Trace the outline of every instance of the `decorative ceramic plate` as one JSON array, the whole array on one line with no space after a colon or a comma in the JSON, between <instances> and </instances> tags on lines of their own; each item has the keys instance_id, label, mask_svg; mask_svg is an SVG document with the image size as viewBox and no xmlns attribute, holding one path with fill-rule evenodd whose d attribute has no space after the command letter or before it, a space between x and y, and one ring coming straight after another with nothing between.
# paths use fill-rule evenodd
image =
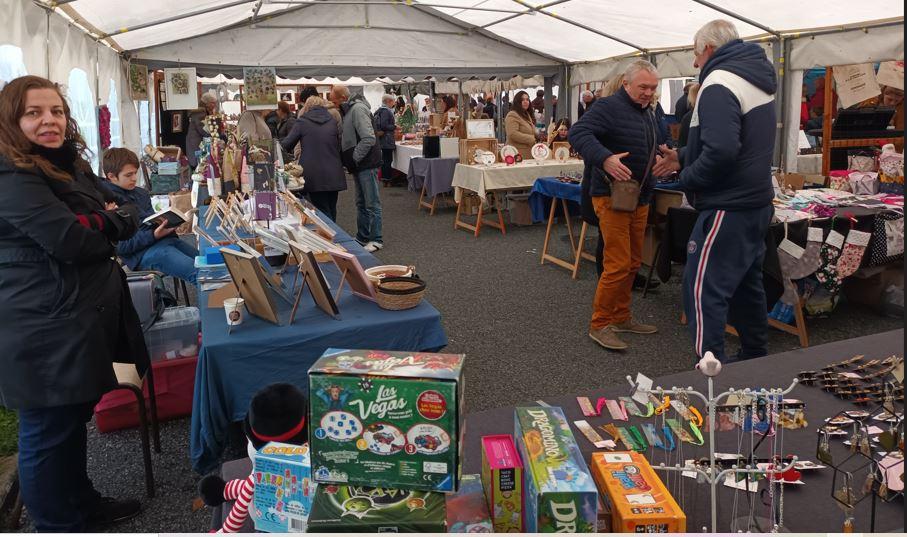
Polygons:
<instances>
[{"instance_id":1,"label":"decorative ceramic plate","mask_svg":"<svg viewBox=\"0 0 907 537\"><path fill-rule=\"evenodd\" d=\"M487 166L493 165L496 161L496 157L494 153L490 151L483 151L481 158L483 164Z\"/></svg>"},{"instance_id":2,"label":"decorative ceramic plate","mask_svg":"<svg viewBox=\"0 0 907 537\"><path fill-rule=\"evenodd\" d=\"M570 156L570 150L565 147L558 147L554 153L554 157L557 161L562 163L567 161Z\"/></svg>"},{"instance_id":3,"label":"decorative ceramic plate","mask_svg":"<svg viewBox=\"0 0 907 537\"><path fill-rule=\"evenodd\" d=\"M547 144L541 143L537 143L532 147L531 152L532 155L535 160L547 160L551 155L550 149Z\"/></svg>"},{"instance_id":4,"label":"decorative ceramic plate","mask_svg":"<svg viewBox=\"0 0 907 537\"><path fill-rule=\"evenodd\" d=\"M514 158L519 155L519 151L515 147L511 145L505 145L501 148L500 153L501 159L506 161L507 156Z\"/></svg>"},{"instance_id":5,"label":"decorative ceramic plate","mask_svg":"<svg viewBox=\"0 0 907 537\"><path fill-rule=\"evenodd\" d=\"M417 453L429 455L433 455L442 453L448 450L450 446L450 436L445 430L438 426L433 424L417 424L408 431L406 436L408 444L414 446Z\"/></svg>"}]
</instances>

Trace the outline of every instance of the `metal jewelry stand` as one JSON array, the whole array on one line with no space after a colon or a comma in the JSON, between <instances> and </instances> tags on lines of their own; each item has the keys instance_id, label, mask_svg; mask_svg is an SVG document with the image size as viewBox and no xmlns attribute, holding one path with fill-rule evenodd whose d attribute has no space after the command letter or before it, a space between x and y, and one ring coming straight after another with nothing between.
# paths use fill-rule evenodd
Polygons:
<instances>
[{"instance_id":1,"label":"metal jewelry stand","mask_svg":"<svg viewBox=\"0 0 907 537\"><path fill-rule=\"evenodd\" d=\"M678 464L671 468L662 463L654 468L661 470L679 472L696 472L710 485L710 494L711 532L717 532L717 487L727 474L763 474L767 471L748 464L742 468L735 464L731 468L719 471L715 457L715 431L716 425L715 414L718 401L732 395L738 395L744 397L773 397L777 399L791 392L798 383L798 379L794 378L788 388L782 390L777 388L769 390L764 389L756 390L749 389L737 390L732 388L715 396L713 378L721 372L721 362L715 358L710 351L695 366L707 377L708 387L708 397L690 387L685 388L675 387L664 389L660 386L648 390L639 388L629 375L626 378L633 388L634 393L638 391L655 397L662 400L665 395L693 395L699 398L707 408L709 428L709 467L705 470L695 466ZM781 474L793 468L799 458L793 456L789 464L780 469L772 469L771 474ZM778 530L776 525L771 531Z\"/></svg>"}]
</instances>

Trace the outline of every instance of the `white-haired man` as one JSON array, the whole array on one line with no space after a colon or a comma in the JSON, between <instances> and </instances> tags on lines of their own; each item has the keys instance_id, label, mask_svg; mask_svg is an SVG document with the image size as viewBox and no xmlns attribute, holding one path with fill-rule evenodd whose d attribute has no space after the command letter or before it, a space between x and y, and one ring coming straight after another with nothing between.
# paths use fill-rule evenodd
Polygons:
<instances>
[{"instance_id":1,"label":"white-haired man","mask_svg":"<svg viewBox=\"0 0 907 537\"><path fill-rule=\"evenodd\" d=\"M700 86L690 125L688 143L679 153L665 148L655 168L656 176L682 169L679 181L688 198L700 214L687 246L688 256L684 276L684 304L696 353L700 357L710 350L722 361L730 359L725 353L725 325L731 324L739 332L741 348L730 360L755 358L767 354L767 311L762 272L766 234L773 213L771 173L776 123L774 95L777 86L775 70L760 46L740 41L734 24L725 20L715 20L702 27L694 37L695 66L700 68Z\"/></svg>"},{"instance_id":2,"label":"white-haired man","mask_svg":"<svg viewBox=\"0 0 907 537\"><path fill-rule=\"evenodd\" d=\"M375 114L375 132L382 155L381 175L383 180L386 184L392 181L393 175L393 169L392 164L395 151L395 140L394 136L396 128L394 111L393 110L396 103L396 99L393 95L385 94L382 98L382 105Z\"/></svg>"},{"instance_id":3,"label":"white-haired man","mask_svg":"<svg viewBox=\"0 0 907 537\"><path fill-rule=\"evenodd\" d=\"M581 118L584 114L589 109L596 99L596 98L592 91L584 90L581 95L580 101L578 104L578 114L577 119Z\"/></svg>"},{"instance_id":4,"label":"white-haired man","mask_svg":"<svg viewBox=\"0 0 907 537\"><path fill-rule=\"evenodd\" d=\"M659 81L655 66L643 59L632 63L625 72L623 86L613 95L597 101L569 131L568 138L573 148L583 157L585 165L583 182L589 182L589 191L605 245L603 270L597 286L588 335L600 345L610 350L623 350L628 346L616 334L624 332L651 334L657 331L656 327L636 322L632 319L630 307L633 282L641 264L644 236L649 206L655 182L652 172L657 145L666 142L658 127L652 105ZM636 208L629 211L612 209L612 184L616 181L635 181L639 183L640 193Z\"/></svg>"}]
</instances>

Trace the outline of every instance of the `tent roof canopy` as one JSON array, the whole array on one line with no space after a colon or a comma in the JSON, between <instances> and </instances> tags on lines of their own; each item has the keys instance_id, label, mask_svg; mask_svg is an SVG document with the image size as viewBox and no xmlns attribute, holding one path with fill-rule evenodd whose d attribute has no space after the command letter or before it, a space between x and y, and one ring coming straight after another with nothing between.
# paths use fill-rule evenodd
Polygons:
<instances>
[{"instance_id":1,"label":"tent roof canopy","mask_svg":"<svg viewBox=\"0 0 907 537\"><path fill-rule=\"evenodd\" d=\"M146 64L180 62L222 72L244 65L274 65L287 76L362 74L392 76L422 71L432 75L483 74L548 74L560 64L586 62L636 53L690 47L694 32L711 19L731 19L744 39L799 33L822 28L845 28L880 20L903 19L904 6L900 0L877 0L870 11L855 9L852 0L824 0L820 2L790 2L786 0L670 0L648 4L642 14L637 4L623 0L294 0L161 0L125 3L117 0L38 0L43 4L57 9L118 50L127 51Z\"/></svg>"}]
</instances>

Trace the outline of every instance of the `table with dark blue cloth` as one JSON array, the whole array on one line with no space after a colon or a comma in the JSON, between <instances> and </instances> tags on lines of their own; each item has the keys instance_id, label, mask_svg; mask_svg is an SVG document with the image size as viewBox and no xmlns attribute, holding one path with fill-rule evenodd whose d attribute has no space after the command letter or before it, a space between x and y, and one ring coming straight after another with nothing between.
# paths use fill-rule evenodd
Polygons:
<instances>
[{"instance_id":1,"label":"table with dark blue cloth","mask_svg":"<svg viewBox=\"0 0 907 537\"><path fill-rule=\"evenodd\" d=\"M568 200L571 214L579 214L579 205L581 201L581 185L577 183L563 182L554 177L541 177L536 180L530 193L529 202L533 223L545 222L548 218L550 203L555 198Z\"/></svg>"},{"instance_id":2,"label":"table with dark blue cloth","mask_svg":"<svg viewBox=\"0 0 907 537\"><path fill-rule=\"evenodd\" d=\"M410 351L435 351L447 346L447 336L442 326L440 313L425 300L415 308L399 311L382 310L374 303L352 295L347 284L337 302L341 319L335 320L316 307L309 291L304 291L293 325L287 325L292 305L276 295L274 300L282 327L248 314L228 335L224 307L207 308L208 292L199 291L199 301L202 341L196 373L191 423L190 454L193 468L200 473L208 472L218 464L223 450L228 443L228 425L244 418L253 395L264 386L276 382L291 382L307 392L307 371L327 348L362 348ZM364 269L381 263L351 238L343 246L356 256ZM330 286L336 291L341 273L333 263L319 264ZM285 288L292 286L293 274L290 270L284 277Z\"/></svg>"},{"instance_id":3,"label":"table with dark blue cloth","mask_svg":"<svg viewBox=\"0 0 907 537\"><path fill-rule=\"evenodd\" d=\"M408 183L408 190L414 192L421 192L423 184L426 188L426 196L432 198L440 194L449 193L452 189L451 185L455 168L459 158L434 158L414 157L410 159L407 177Z\"/></svg>"}]
</instances>

